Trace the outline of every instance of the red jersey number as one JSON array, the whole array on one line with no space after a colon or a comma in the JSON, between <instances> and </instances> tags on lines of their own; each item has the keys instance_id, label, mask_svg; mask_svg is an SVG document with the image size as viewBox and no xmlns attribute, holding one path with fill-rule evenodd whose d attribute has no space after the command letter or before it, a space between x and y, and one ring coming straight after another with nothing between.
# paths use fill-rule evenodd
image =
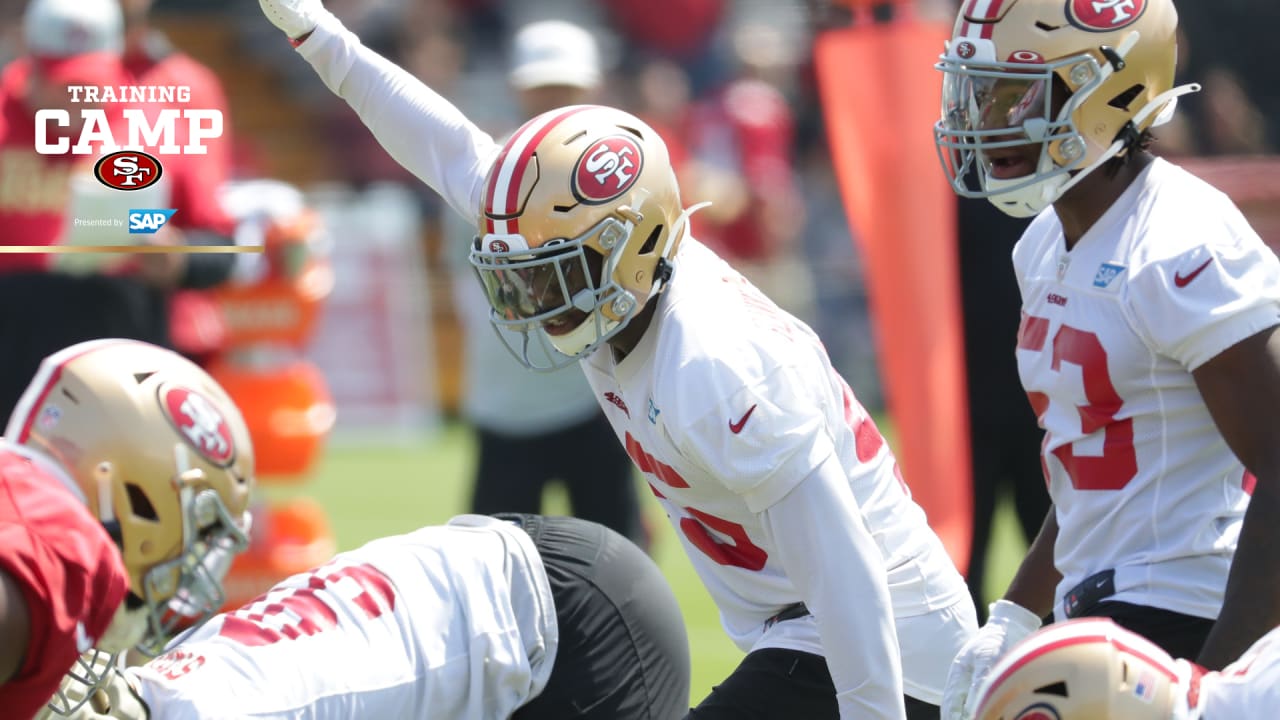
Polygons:
<instances>
[{"instance_id":1,"label":"red jersey number","mask_svg":"<svg viewBox=\"0 0 1280 720\"><path fill-rule=\"evenodd\" d=\"M1074 488L1081 490L1120 490L1137 475L1137 461L1133 438L1133 418L1115 419L1124 403L1110 379L1106 352L1096 334L1064 325L1059 328L1052 341L1052 369L1060 372L1063 361L1081 367L1087 405L1077 407L1083 433L1087 435L1103 430L1103 454L1099 456L1075 455L1072 443L1061 446L1052 451L1065 468ZM1018 348L1038 352L1043 351L1048 338L1049 320L1024 314L1018 335ZM1029 398L1038 417L1042 419L1050 400L1042 393L1029 393Z\"/></svg>"},{"instance_id":2,"label":"red jersey number","mask_svg":"<svg viewBox=\"0 0 1280 720\"><path fill-rule=\"evenodd\" d=\"M352 595L350 599L369 619L379 618L383 613L394 609L396 600L393 587L386 576L371 565L363 564L338 568L324 567L312 571L306 587L292 589L271 603L260 607L260 599L226 616L218 634L247 646L259 646L316 634L337 626L339 618L336 611L319 591L324 590L328 594ZM344 588L343 580L349 580L351 584Z\"/></svg>"},{"instance_id":3,"label":"red jersey number","mask_svg":"<svg viewBox=\"0 0 1280 720\"><path fill-rule=\"evenodd\" d=\"M764 567L768 558L767 552L751 542L743 525L688 507L683 507L688 516L680 518L678 527L688 540L704 554L718 564L757 571ZM626 450L641 471L666 485L676 488L688 488L688 484L674 469L658 460L644 450L631 434L627 433L625 439ZM667 499L651 479L649 486L656 497ZM720 539L717 535L729 538L728 542Z\"/></svg>"}]
</instances>

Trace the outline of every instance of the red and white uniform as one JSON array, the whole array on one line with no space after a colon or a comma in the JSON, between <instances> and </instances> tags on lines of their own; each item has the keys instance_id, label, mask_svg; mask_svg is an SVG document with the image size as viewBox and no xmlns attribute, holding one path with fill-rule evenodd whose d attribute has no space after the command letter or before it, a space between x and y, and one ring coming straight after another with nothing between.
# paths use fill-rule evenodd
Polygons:
<instances>
[{"instance_id":1,"label":"red and white uniform","mask_svg":"<svg viewBox=\"0 0 1280 720\"><path fill-rule=\"evenodd\" d=\"M938 704L950 662L976 627L973 606L962 580L897 474L895 461L873 423L832 368L816 336L803 324L782 312L697 241L686 238L653 325L627 360L615 367L607 346L582 362L588 379L617 433L663 503L701 577L719 607L726 630L742 650L781 646L826 656L844 718L901 718L903 693ZM347 100L391 155L445 198L463 217L476 218L486 174L501 148L445 100L390 62L367 50L342 26L325 21L298 49L332 91ZM764 627L767 620L789 604L804 601L814 616Z\"/></svg>"},{"instance_id":2,"label":"red and white uniform","mask_svg":"<svg viewBox=\"0 0 1280 720\"><path fill-rule=\"evenodd\" d=\"M24 448L0 439L0 570L14 578L21 589L30 618L30 643L17 676L0 686L0 705L6 718L30 719L49 701L81 653L91 648L106 630L130 585L119 550L104 528L90 513L74 482L49 461Z\"/></svg>"},{"instance_id":3,"label":"red and white uniform","mask_svg":"<svg viewBox=\"0 0 1280 720\"><path fill-rule=\"evenodd\" d=\"M835 372L817 336L806 325L786 314L707 248L687 237L675 261L676 271L648 331L630 355L619 363L606 347L583 361L587 377L619 436L672 521L693 565L719 607L724 628L740 649L789 648L824 655L838 683L866 682L868 673L884 673L901 658L903 689L915 698L937 703L949 661L974 628L971 603L961 579L906 487L890 449L843 379ZM782 623L767 630L763 623L781 607L803 600L818 620ZM850 717L878 716L882 708L841 695L843 711ZM881 633L897 631L890 657L877 657L874 647ZM968 613L953 614L960 604Z\"/></svg>"},{"instance_id":4,"label":"red and white uniform","mask_svg":"<svg viewBox=\"0 0 1280 720\"><path fill-rule=\"evenodd\" d=\"M1280 707L1280 627L1273 630L1253 644L1239 659L1219 672L1206 674L1200 682L1200 716L1208 720L1228 719L1237 720L1272 720Z\"/></svg>"},{"instance_id":5,"label":"red and white uniform","mask_svg":"<svg viewBox=\"0 0 1280 720\"><path fill-rule=\"evenodd\" d=\"M1090 575L1115 568L1116 600L1207 618L1217 617L1253 480L1221 438L1190 373L1232 345L1280 322L1280 263L1223 194L1172 164L1156 159L1068 253L1060 224L1052 209L1043 212L1028 229L1012 254L1024 301L1017 353L1020 376L1046 434L1042 459L1060 527L1054 561L1062 576L1058 597Z\"/></svg>"},{"instance_id":6,"label":"red and white uniform","mask_svg":"<svg viewBox=\"0 0 1280 720\"><path fill-rule=\"evenodd\" d=\"M446 525L373 541L318 568L288 578L242 609L220 615L172 644L164 655L130 671L154 717L167 719L358 718L440 718L450 720L503 720L541 692L550 676L558 644L556 613L542 561L529 535L511 523L481 516L459 516Z\"/></svg>"}]
</instances>

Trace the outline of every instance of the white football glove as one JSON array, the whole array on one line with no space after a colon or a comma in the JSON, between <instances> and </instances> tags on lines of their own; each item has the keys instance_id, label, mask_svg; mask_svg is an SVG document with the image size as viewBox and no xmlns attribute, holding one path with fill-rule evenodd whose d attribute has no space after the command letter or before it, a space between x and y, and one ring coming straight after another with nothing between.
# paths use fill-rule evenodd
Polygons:
<instances>
[{"instance_id":1,"label":"white football glove","mask_svg":"<svg viewBox=\"0 0 1280 720\"><path fill-rule=\"evenodd\" d=\"M1014 645L1037 630L1041 624L1040 618L1030 611L1012 602L1000 600L990 605L988 622L962 647L950 668L944 689L941 711L941 720L968 720L972 718L980 698L977 690L993 666Z\"/></svg>"},{"instance_id":2,"label":"white football glove","mask_svg":"<svg viewBox=\"0 0 1280 720\"><path fill-rule=\"evenodd\" d=\"M320 0L260 0L260 5L267 19L290 38L295 40L313 31L323 18L332 15L322 4Z\"/></svg>"}]
</instances>

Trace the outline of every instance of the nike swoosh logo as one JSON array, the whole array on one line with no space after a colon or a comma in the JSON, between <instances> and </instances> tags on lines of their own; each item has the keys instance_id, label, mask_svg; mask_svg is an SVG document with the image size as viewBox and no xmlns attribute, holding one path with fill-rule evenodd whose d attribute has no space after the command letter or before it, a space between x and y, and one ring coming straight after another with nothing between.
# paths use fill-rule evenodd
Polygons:
<instances>
[{"instance_id":1,"label":"nike swoosh logo","mask_svg":"<svg viewBox=\"0 0 1280 720\"><path fill-rule=\"evenodd\" d=\"M738 422L729 421L729 428L733 434L739 434L756 408L756 404L752 406L742 417Z\"/></svg>"},{"instance_id":2,"label":"nike swoosh logo","mask_svg":"<svg viewBox=\"0 0 1280 720\"><path fill-rule=\"evenodd\" d=\"M1190 273L1184 276L1180 273L1175 273L1174 282L1175 286L1179 288L1185 287L1195 279L1213 262L1213 258L1212 257Z\"/></svg>"}]
</instances>

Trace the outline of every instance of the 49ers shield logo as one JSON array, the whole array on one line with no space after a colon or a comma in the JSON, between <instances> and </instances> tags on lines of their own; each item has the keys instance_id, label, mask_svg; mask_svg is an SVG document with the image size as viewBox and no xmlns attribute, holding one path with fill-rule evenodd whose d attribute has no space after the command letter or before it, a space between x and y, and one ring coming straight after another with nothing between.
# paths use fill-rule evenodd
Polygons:
<instances>
[{"instance_id":1,"label":"49ers shield logo","mask_svg":"<svg viewBox=\"0 0 1280 720\"><path fill-rule=\"evenodd\" d=\"M573 175L573 194L580 202L590 205L604 204L620 196L633 185L643 167L643 153L638 144L631 138L621 135L614 135L600 139L587 148L577 161Z\"/></svg>"},{"instance_id":2,"label":"49ers shield logo","mask_svg":"<svg viewBox=\"0 0 1280 720\"><path fill-rule=\"evenodd\" d=\"M197 392L181 386L165 386L160 389L161 406L174 426L200 455L212 464L221 467L228 467L235 458L234 441L228 424L214 403Z\"/></svg>"},{"instance_id":3,"label":"49ers shield logo","mask_svg":"<svg viewBox=\"0 0 1280 720\"><path fill-rule=\"evenodd\" d=\"M1147 6L1146 0L1067 0L1066 7L1067 15L1072 24L1084 30L1096 32L1110 32L1126 27L1140 18Z\"/></svg>"},{"instance_id":4,"label":"49ers shield logo","mask_svg":"<svg viewBox=\"0 0 1280 720\"><path fill-rule=\"evenodd\" d=\"M102 184L114 189L130 191L143 189L155 184L163 174L163 167L157 158L145 152L137 151L118 151L103 156L94 166L94 175Z\"/></svg>"}]
</instances>

